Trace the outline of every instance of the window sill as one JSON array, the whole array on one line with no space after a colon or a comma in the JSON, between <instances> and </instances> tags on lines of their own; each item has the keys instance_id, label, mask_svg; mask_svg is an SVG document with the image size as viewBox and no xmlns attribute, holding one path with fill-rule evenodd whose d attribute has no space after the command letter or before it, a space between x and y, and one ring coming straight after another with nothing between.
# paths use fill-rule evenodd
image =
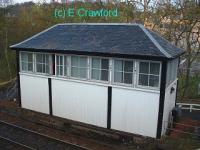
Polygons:
<instances>
[{"instance_id":1,"label":"window sill","mask_svg":"<svg viewBox=\"0 0 200 150\"><path fill-rule=\"evenodd\" d=\"M113 84L115 83L111 84L110 82L104 82L85 79L81 79L72 77L68 77L64 76L64 77L52 75L40 74L31 73L19 72L20 75L25 75L35 77L33 76L37 77L46 78L51 78L57 80L69 81L70 82L83 83L93 85L102 86L106 87L110 86L114 88L119 88L129 90L134 90L138 91L154 93L158 93L158 94L160 93L159 89L144 88L143 86L143 88L139 87L133 87L133 85L128 85L128 86L125 84Z\"/></svg>"}]
</instances>

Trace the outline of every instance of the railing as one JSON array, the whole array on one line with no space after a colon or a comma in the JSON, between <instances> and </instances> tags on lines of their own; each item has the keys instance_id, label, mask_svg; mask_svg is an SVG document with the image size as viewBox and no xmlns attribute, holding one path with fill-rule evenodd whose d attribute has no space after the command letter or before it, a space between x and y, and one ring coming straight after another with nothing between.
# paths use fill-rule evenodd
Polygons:
<instances>
[{"instance_id":1,"label":"railing","mask_svg":"<svg viewBox=\"0 0 200 150\"><path fill-rule=\"evenodd\" d=\"M181 109L185 110L189 110L191 112L194 110L200 111L200 104L196 104L184 103L176 103Z\"/></svg>"}]
</instances>

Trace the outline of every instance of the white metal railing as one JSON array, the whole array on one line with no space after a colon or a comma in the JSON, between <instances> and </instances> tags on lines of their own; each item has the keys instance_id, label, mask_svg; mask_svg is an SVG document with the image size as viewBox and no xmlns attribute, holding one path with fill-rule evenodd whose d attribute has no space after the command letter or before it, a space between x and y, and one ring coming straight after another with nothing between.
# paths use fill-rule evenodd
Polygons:
<instances>
[{"instance_id":1,"label":"white metal railing","mask_svg":"<svg viewBox=\"0 0 200 150\"><path fill-rule=\"evenodd\" d=\"M199 110L200 112L200 104L196 104L184 103L176 103L181 109L186 110L190 110L188 111L192 112L192 110L197 110L198 111Z\"/></svg>"}]
</instances>

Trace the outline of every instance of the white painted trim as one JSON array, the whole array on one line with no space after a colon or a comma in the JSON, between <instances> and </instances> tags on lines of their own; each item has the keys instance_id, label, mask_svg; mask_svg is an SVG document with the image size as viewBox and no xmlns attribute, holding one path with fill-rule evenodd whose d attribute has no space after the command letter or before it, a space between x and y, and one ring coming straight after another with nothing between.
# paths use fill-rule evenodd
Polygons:
<instances>
[{"instance_id":1,"label":"white painted trim","mask_svg":"<svg viewBox=\"0 0 200 150\"><path fill-rule=\"evenodd\" d=\"M159 90L145 89L135 88L131 87L121 86L111 84L107 84L100 82L94 82L87 80L78 80L70 78L65 78L54 76L50 76L46 75L34 74L21 72L18 74L23 75L32 76L46 78L51 78L53 79L66 81L79 83L83 83L93 85L97 85L106 87L111 86L117 88L125 89L130 90L134 90L146 92L155 93L160 93L160 91Z\"/></svg>"},{"instance_id":2,"label":"white painted trim","mask_svg":"<svg viewBox=\"0 0 200 150\"><path fill-rule=\"evenodd\" d=\"M161 77L162 63L159 61L144 60L137 60L136 63L137 63L136 67L137 65L136 79L137 77L136 81L137 79L136 83L136 87L141 88L150 89L159 90L160 89ZM158 87L146 86L140 85L138 84L139 80L139 67L140 69L139 63L142 62L155 63L153 62L161 64L160 65L159 75L156 76L159 76L159 82ZM150 65L149 68L150 70ZM152 74L147 74L150 75ZM149 82L149 80L147 81ZM147 84L149 85L149 83Z\"/></svg>"},{"instance_id":3,"label":"white painted trim","mask_svg":"<svg viewBox=\"0 0 200 150\"><path fill-rule=\"evenodd\" d=\"M57 25L137 25L139 24L133 23L60 23Z\"/></svg>"},{"instance_id":4,"label":"white painted trim","mask_svg":"<svg viewBox=\"0 0 200 150\"><path fill-rule=\"evenodd\" d=\"M144 32L145 34L146 32L146 34L149 38L160 51L162 53L168 58L172 58L172 56L163 49L163 48L155 39L147 30L143 25L139 25L140 27Z\"/></svg>"},{"instance_id":5,"label":"white painted trim","mask_svg":"<svg viewBox=\"0 0 200 150\"><path fill-rule=\"evenodd\" d=\"M12 48L21 44L23 44L23 43L28 41L42 34L55 27L59 25L60 24L56 24L56 25L50 27L36 34L25 40L21 42L10 46L10 48Z\"/></svg>"}]
</instances>

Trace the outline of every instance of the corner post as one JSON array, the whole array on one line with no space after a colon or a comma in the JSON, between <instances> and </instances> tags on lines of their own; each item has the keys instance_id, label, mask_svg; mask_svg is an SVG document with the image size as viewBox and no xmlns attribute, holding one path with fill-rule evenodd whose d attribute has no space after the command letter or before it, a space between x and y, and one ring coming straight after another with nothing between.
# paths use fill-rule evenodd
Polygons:
<instances>
[{"instance_id":1,"label":"corner post","mask_svg":"<svg viewBox=\"0 0 200 150\"><path fill-rule=\"evenodd\" d=\"M162 61L161 77L160 87L160 91L159 106L158 118L157 127L157 133L156 138L159 139L161 138L162 131L163 119L164 104L165 96L166 79L167 69L167 61Z\"/></svg>"},{"instance_id":2,"label":"corner post","mask_svg":"<svg viewBox=\"0 0 200 150\"><path fill-rule=\"evenodd\" d=\"M19 75L20 71L20 61L19 57L20 59L19 54L20 52L16 50L16 60L17 64L16 65L17 73L17 77L18 91L18 97L19 107L21 107L21 92L20 79L20 73Z\"/></svg>"}]
</instances>

